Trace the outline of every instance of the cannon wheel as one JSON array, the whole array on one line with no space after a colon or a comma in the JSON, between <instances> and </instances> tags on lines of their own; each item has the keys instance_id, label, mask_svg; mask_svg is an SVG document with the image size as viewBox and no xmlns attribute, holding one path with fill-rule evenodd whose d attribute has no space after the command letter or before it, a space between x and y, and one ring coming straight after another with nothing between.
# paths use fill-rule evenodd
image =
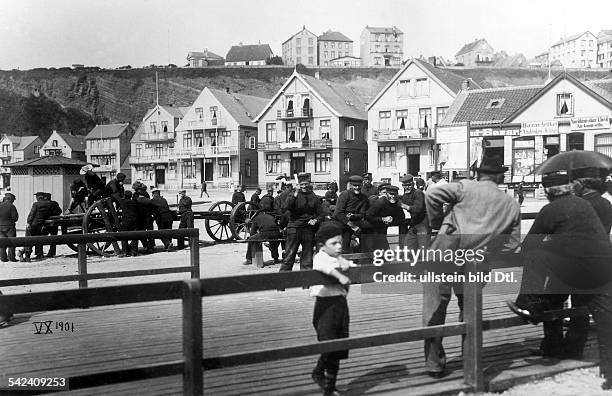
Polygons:
<instances>
[{"instance_id":1,"label":"cannon wheel","mask_svg":"<svg viewBox=\"0 0 612 396\"><path fill-rule=\"evenodd\" d=\"M221 242L229 241L234 238L229 224L230 218L230 214L234 205L228 201L217 201L209 209L205 221L205 227L208 234L213 240Z\"/></svg>"},{"instance_id":2,"label":"cannon wheel","mask_svg":"<svg viewBox=\"0 0 612 396\"><path fill-rule=\"evenodd\" d=\"M76 232L71 232L68 227L70 227L68 225L63 223L60 228L62 236L63 235L75 234L74 233ZM74 244L68 243L70 244L66 244L69 248L75 252L78 252L78 246Z\"/></svg>"},{"instance_id":3,"label":"cannon wheel","mask_svg":"<svg viewBox=\"0 0 612 396\"><path fill-rule=\"evenodd\" d=\"M84 235L85 234L111 232L115 232L119 230L119 219L112 202L108 197L95 202L87 210L83 218L82 226ZM97 242L93 243L88 243L88 248L98 254L106 257L110 257L121 253L121 249L118 242Z\"/></svg>"},{"instance_id":4,"label":"cannon wheel","mask_svg":"<svg viewBox=\"0 0 612 396\"><path fill-rule=\"evenodd\" d=\"M250 227L252 218L256 215L259 209L259 205L251 202L241 202L233 208L230 218L229 224L233 235L236 240L246 240L250 235Z\"/></svg>"}]
</instances>

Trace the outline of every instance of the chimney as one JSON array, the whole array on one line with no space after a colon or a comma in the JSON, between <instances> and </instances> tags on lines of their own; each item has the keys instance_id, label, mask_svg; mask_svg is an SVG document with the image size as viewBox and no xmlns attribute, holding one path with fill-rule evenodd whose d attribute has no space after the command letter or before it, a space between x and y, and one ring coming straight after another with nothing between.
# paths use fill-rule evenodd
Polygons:
<instances>
[{"instance_id":1,"label":"chimney","mask_svg":"<svg viewBox=\"0 0 612 396\"><path fill-rule=\"evenodd\" d=\"M230 94L230 88L228 87L226 87L226 93L229 94Z\"/></svg>"},{"instance_id":2,"label":"chimney","mask_svg":"<svg viewBox=\"0 0 612 396\"><path fill-rule=\"evenodd\" d=\"M320 80L320 71L316 71L315 74L315 78L318 80Z\"/></svg>"},{"instance_id":3,"label":"chimney","mask_svg":"<svg viewBox=\"0 0 612 396\"><path fill-rule=\"evenodd\" d=\"M463 81L461 87L461 91L465 91L469 90L470 84L470 83L469 79L467 79Z\"/></svg>"}]
</instances>

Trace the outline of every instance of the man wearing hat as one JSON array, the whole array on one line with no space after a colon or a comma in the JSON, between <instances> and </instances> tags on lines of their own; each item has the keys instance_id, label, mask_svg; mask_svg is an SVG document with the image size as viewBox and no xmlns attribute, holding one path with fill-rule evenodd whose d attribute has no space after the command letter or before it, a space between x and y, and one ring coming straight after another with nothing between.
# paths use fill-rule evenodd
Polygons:
<instances>
[{"instance_id":1,"label":"man wearing hat","mask_svg":"<svg viewBox=\"0 0 612 396\"><path fill-rule=\"evenodd\" d=\"M158 230L172 229L173 221L173 216L166 199L162 197L159 189L155 189L151 191L152 195L150 202L154 217ZM174 250L173 248L171 239L167 238L162 238L161 240L167 252Z\"/></svg>"},{"instance_id":2,"label":"man wearing hat","mask_svg":"<svg viewBox=\"0 0 612 396\"><path fill-rule=\"evenodd\" d=\"M121 211L122 209L121 227L122 231L135 231L138 227L139 210L136 193L133 197L132 191L124 191L124 196L120 201ZM123 240L121 245L126 256L138 256L138 240L130 240L132 241Z\"/></svg>"},{"instance_id":3,"label":"man wearing hat","mask_svg":"<svg viewBox=\"0 0 612 396\"><path fill-rule=\"evenodd\" d=\"M54 205L50 201L46 199L48 193L44 192L38 192L35 194L36 200L33 204L27 219L26 237L29 236L38 236L45 235L43 232L43 228L46 220L50 218L54 209ZM26 246L19 252L19 260L29 262L31 259L32 246ZM35 245L35 254L37 259L43 259L44 257L42 245Z\"/></svg>"},{"instance_id":4,"label":"man wearing hat","mask_svg":"<svg viewBox=\"0 0 612 396\"><path fill-rule=\"evenodd\" d=\"M14 204L16 197L11 193L6 192L2 202L0 205L0 238L16 237L16 223L18 220L18 212ZM15 247L8 247L8 257L7 254L7 248L2 247L0 250L0 261L4 262L11 261L17 261L15 254Z\"/></svg>"},{"instance_id":5,"label":"man wearing hat","mask_svg":"<svg viewBox=\"0 0 612 396\"><path fill-rule=\"evenodd\" d=\"M440 231L429 248L443 252L447 250L458 251L485 249L489 252L511 253L518 248L520 241L520 208L516 201L498 189L497 185L503 181L504 173L509 168L502 166L493 159L484 158L481 165L477 170L478 180L462 180L456 183L438 185L428 189L425 195L426 209L431 229ZM463 306L463 283L429 282L423 284L423 325L430 326L444 324L448 304L451 297L451 291L455 291L461 311ZM446 359L441 336L425 339L425 350L426 368L430 376L437 378L444 376ZM444 204L450 204L450 211L443 211ZM456 267L459 272L462 267Z\"/></svg>"},{"instance_id":6,"label":"man wearing hat","mask_svg":"<svg viewBox=\"0 0 612 396\"><path fill-rule=\"evenodd\" d=\"M71 214L80 205L83 212L87 209L84 207L85 201L88 194L87 187L86 183L80 178L75 178L70 186L70 190L72 199L69 207L66 212Z\"/></svg>"},{"instance_id":7,"label":"man wearing hat","mask_svg":"<svg viewBox=\"0 0 612 396\"><path fill-rule=\"evenodd\" d=\"M322 205L320 199L315 195L310 187L311 177L310 173L299 173L298 177L299 189L289 195L284 203L284 207L288 215L286 251L280 270L281 272L286 271L291 271L300 245L303 249L300 258L300 267L303 269L311 269L313 264L313 252L315 245L314 236L315 230L323 220L322 209Z\"/></svg>"},{"instance_id":8,"label":"man wearing hat","mask_svg":"<svg viewBox=\"0 0 612 396\"><path fill-rule=\"evenodd\" d=\"M363 185L362 183L361 193L363 193L368 198L374 195L374 196L378 196L379 192L378 188L372 184L372 174L368 172L367 172L362 175L363 179Z\"/></svg>"},{"instance_id":9,"label":"man wearing hat","mask_svg":"<svg viewBox=\"0 0 612 396\"><path fill-rule=\"evenodd\" d=\"M118 172L114 179L107 183L106 188L106 195L110 196L117 205L119 205L120 201L124 194L124 188L123 184L126 177L125 173Z\"/></svg>"},{"instance_id":10,"label":"man wearing hat","mask_svg":"<svg viewBox=\"0 0 612 396\"><path fill-rule=\"evenodd\" d=\"M361 242L362 244L362 252L371 252L378 249L387 250L389 247L387 236L387 230L389 226L402 226L405 220L405 216L399 203L398 196L399 188L390 184L385 184L381 190L385 194L379 198L367 209L365 217L367 223L371 228L367 230L365 235L362 234Z\"/></svg>"},{"instance_id":11,"label":"man wearing hat","mask_svg":"<svg viewBox=\"0 0 612 396\"><path fill-rule=\"evenodd\" d=\"M404 193L401 198L401 207L411 215L406 220L406 234L403 243L408 249L414 250L419 248L423 249L427 248L430 233L429 226L426 214L425 203L425 197L424 192L415 188L414 178L410 173L403 176L400 180L404 189Z\"/></svg>"},{"instance_id":12,"label":"man wearing hat","mask_svg":"<svg viewBox=\"0 0 612 396\"><path fill-rule=\"evenodd\" d=\"M274 198L273 194L274 192L274 188L272 187L268 187L267 189L267 193L263 196L262 196L260 200L259 205L262 210L265 210L270 211L274 209Z\"/></svg>"},{"instance_id":13,"label":"man wearing hat","mask_svg":"<svg viewBox=\"0 0 612 396\"><path fill-rule=\"evenodd\" d=\"M179 229L184 228L194 228L194 217L192 209L192 201L190 197L186 195L186 190L179 191L179 196L180 196L178 209L180 217ZM182 250L185 246L185 238L177 238L177 248Z\"/></svg>"},{"instance_id":14,"label":"man wearing hat","mask_svg":"<svg viewBox=\"0 0 612 396\"><path fill-rule=\"evenodd\" d=\"M244 193L245 189L244 185L239 185L235 187L235 191L232 196L231 200L232 204L236 205L242 202L246 202L246 198Z\"/></svg>"},{"instance_id":15,"label":"man wearing hat","mask_svg":"<svg viewBox=\"0 0 612 396\"><path fill-rule=\"evenodd\" d=\"M84 176L88 191L87 204L89 206L106 195L106 187L103 181L98 175L93 172L93 166L89 164L82 167L79 173Z\"/></svg>"},{"instance_id":16,"label":"man wearing hat","mask_svg":"<svg viewBox=\"0 0 612 396\"><path fill-rule=\"evenodd\" d=\"M363 177L356 175L349 177L349 184L350 188L342 192L338 198L333 217L337 221L341 223L343 227L342 236L342 245L343 253L350 253L350 244L352 235L360 232L361 222L365 216L368 205L368 197L361 192Z\"/></svg>"},{"instance_id":17,"label":"man wearing hat","mask_svg":"<svg viewBox=\"0 0 612 396\"><path fill-rule=\"evenodd\" d=\"M62 209L57 201L52 200L52 193L45 193L45 199L49 202L51 206L50 211L50 216L56 216L62 214ZM59 227L56 225L51 225L45 224L42 230L43 235L58 235ZM49 250L46 257L50 258L55 257L56 253L56 245L53 244L49 246Z\"/></svg>"}]
</instances>

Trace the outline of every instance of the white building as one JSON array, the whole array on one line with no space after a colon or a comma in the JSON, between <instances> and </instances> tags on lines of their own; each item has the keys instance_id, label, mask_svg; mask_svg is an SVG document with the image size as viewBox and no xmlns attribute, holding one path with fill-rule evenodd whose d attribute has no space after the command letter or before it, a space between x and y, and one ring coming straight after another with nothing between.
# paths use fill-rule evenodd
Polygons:
<instances>
[{"instance_id":1,"label":"white building","mask_svg":"<svg viewBox=\"0 0 612 396\"><path fill-rule=\"evenodd\" d=\"M401 67L404 49L403 32L395 26L391 27L372 27L366 26L362 32L360 38L360 54L362 67Z\"/></svg>"},{"instance_id":2,"label":"white building","mask_svg":"<svg viewBox=\"0 0 612 396\"><path fill-rule=\"evenodd\" d=\"M597 63L599 67L604 68L612 68L612 30L604 30L599 33L597 40Z\"/></svg>"},{"instance_id":3,"label":"white building","mask_svg":"<svg viewBox=\"0 0 612 396\"><path fill-rule=\"evenodd\" d=\"M549 60L553 65L557 60L563 66L567 68L589 68L597 66L597 37L588 31L587 31L563 38L551 46L549 56Z\"/></svg>"}]
</instances>

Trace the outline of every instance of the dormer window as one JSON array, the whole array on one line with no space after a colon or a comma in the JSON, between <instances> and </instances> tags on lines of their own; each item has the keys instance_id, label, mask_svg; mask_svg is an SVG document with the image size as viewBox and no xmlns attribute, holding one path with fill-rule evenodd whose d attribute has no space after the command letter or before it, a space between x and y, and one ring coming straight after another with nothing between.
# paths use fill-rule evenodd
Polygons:
<instances>
[{"instance_id":1,"label":"dormer window","mask_svg":"<svg viewBox=\"0 0 612 396\"><path fill-rule=\"evenodd\" d=\"M573 115L574 106L573 105L573 97L572 93L562 93L557 95L557 116L566 116Z\"/></svg>"},{"instance_id":2,"label":"dormer window","mask_svg":"<svg viewBox=\"0 0 612 396\"><path fill-rule=\"evenodd\" d=\"M491 99L487 105L486 108L489 109L496 109L501 108L505 101L505 98L500 98L498 99Z\"/></svg>"},{"instance_id":3,"label":"dormer window","mask_svg":"<svg viewBox=\"0 0 612 396\"><path fill-rule=\"evenodd\" d=\"M58 140L53 140L52 143L52 147L58 147Z\"/></svg>"}]
</instances>

